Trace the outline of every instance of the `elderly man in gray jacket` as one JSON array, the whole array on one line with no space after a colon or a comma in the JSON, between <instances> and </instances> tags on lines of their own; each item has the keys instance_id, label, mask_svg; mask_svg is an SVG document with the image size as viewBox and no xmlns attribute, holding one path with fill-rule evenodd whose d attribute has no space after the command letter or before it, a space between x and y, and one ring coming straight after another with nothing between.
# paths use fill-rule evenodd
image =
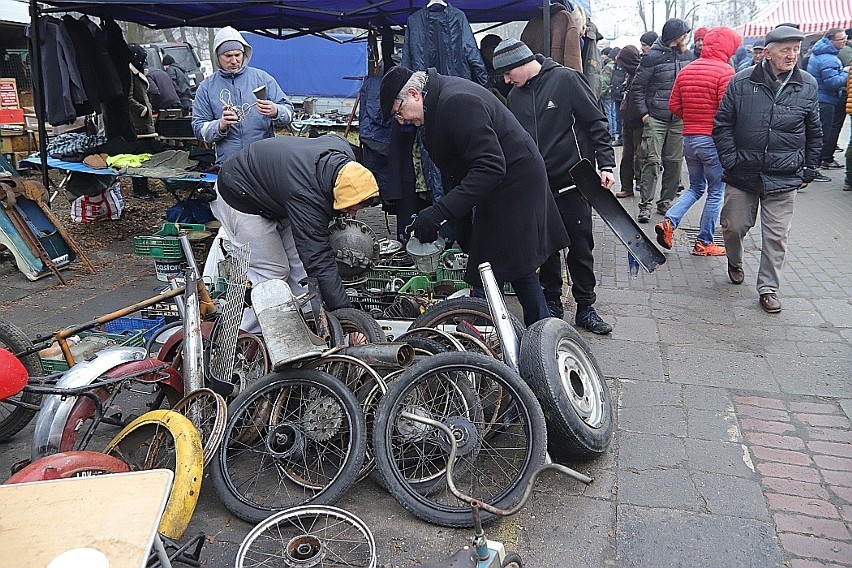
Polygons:
<instances>
[{"instance_id":1,"label":"elderly man in gray jacket","mask_svg":"<svg viewBox=\"0 0 852 568\"><path fill-rule=\"evenodd\" d=\"M777 296L797 190L816 178L822 138L818 102L817 83L812 76L798 68L797 63L803 35L797 28L781 26L768 33L765 39L764 59L760 64L737 73L730 82L715 118L713 133L727 185L720 222L725 242L729 277L733 285L744 282L743 253L743 238L755 224L758 207L761 215L761 259L756 282L761 306L767 313L778 313L783 308Z\"/></svg>"}]
</instances>

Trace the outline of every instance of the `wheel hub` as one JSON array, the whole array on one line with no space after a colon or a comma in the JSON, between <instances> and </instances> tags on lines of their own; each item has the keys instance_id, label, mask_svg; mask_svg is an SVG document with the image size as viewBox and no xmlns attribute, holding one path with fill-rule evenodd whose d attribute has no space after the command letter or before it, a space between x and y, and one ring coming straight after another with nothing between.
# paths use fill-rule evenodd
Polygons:
<instances>
[{"instance_id":1,"label":"wheel hub","mask_svg":"<svg viewBox=\"0 0 852 568\"><path fill-rule=\"evenodd\" d=\"M590 370L591 363L582 355L563 342L557 350L557 361L563 389L576 413L589 426L595 428L600 427L604 416L603 407L604 401L599 389L601 379L593 369Z\"/></svg>"},{"instance_id":2,"label":"wheel hub","mask_svg":"<svg viewBox=\"0 0 852 568\"><path fill-rule=\"evenodd\" d=\"M306 436L310 439L317 442L324 442L328 441L338 434L344 422L343 411L339 403L331 397L325 396L314 401L309 404L301 419L302 428Z\"/></svg>"},{"instance_id":3,"label":"wheel hub","mask_svg":"<svg viewBox=\"0 0 852 568\"><path fill-rule=\"evenodd\" d=\"M450 417L445 421L445 425L451 429L456 442L457 448L456 457L462 457L468 455L476 448L479 441L478 429L471 421L463 417ZM451 443L443 435L439 437L439 444L444 451L449 453L451 449Z\"/></svg>"},{"instance_id":4,"label":"wheel hub","mask_svg":"<svg viewBox=\"0 0 852 568\"><path fill-rule=\"evenodd\" d=\"M320 565L326 555L326 551L320 539L312 535L300 535L290 540L286 546L286 556L284 559L284 564L286 568L310 568Z\"/></svg>"},{"instance_id":5,"label":"wheel hub","mask_svg":"<svg viewBox=\"0 0 852 568\"><path fill-rule=\"evenodd\" d=\"M434 429L426 424L400 417L397 421L396 425L398 433L404 443L413 443L421 441L427 438ZM422 407L415 405L404 408L404 411L417 416L425 418L432 418L431 413Z\"/></svg>"},{"instance_id":6,"label":"wheel hub","mask_svg":"<svg viewBox=\"0 0 852 568\"><path fill-rule=\"evenodd\" d=\"M269 433L266 439L266 444L268 452L272 457L287 459L300 460L304 454L304 436L300 429L291 423L284 422L274 427Z\"/></svg>"}]
</instances>

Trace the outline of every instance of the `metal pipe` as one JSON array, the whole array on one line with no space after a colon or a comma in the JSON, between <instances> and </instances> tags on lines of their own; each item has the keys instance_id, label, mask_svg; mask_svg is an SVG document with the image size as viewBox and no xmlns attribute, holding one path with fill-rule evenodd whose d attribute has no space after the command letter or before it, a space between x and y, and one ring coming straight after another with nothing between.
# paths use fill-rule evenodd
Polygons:
<instances>
[{"instance_id":1,"label":"metal pipe","mask_svg":"<svg viewBox=\"0 0 852 568\"><path fill-rule=\"evenodd\" d=\"M509 313L503 298L502 292L494 276L490 263L486 262L478 266L486 298L497 335L501 345L504 362L515 371L519 372L519 364L520 338L518 338L512 325Z\"/></svg>"},{"instance_id":2,"label":"metal pipe","mask_svg":"<svg viewBox=\"0 0 852 568\"><path fill-rule=\"evenodd\" d=\"M382 367L403 368L408 366L414 361L414 349L410 345L402 343L384 343L380 344L372 344L344 347L339 353L350 356L360 360L372 367Z\"/></svg>"},{"instance_id":3,"label":"metal pipe","mask_svg":"<svg viewBox=\"0 0 852 568\"><path fill-rule=\"evenodd\" d=\"M183 366L184 396L204 387L204 359L198 291L197 281L198 277L195 271L190 268L186 272L185 303L183 351Z\"/></svg>"}]
</instances>

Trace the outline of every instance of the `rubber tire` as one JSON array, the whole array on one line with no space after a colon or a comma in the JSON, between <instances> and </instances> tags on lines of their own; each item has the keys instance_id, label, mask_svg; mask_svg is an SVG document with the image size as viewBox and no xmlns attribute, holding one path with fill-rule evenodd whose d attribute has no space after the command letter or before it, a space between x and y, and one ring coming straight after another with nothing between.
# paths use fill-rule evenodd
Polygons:
<instances>
[{"instance_id":1,"label":"rubber tire","mask_svg":"<svg viewBox=\"0 0 852 568\"><path fill-rule=\"evenodd\" d=\"M469 527L473 525L471 509L463 508L452 510L435 508L409 485L399 478L397 470L393 465L393 449L390 443L392 426L391 419L396 413L396 408L412 383L422 376L439 370L443 367L472 366L483 369L500 377L511 394L524 408L519 408L519 412L527 411L529 430L529 461L513 487L496 500L488 503L497 507L508 509L519 502L533 475L546 458L547 434L545 420L540 407L532 391L526 383L504 364L483 354L466 352L448 352L435 355L414 364L397 380L389 384L388 391L381 400L377 411L374 428L374 448L378 468L384 477L389 492L403 507L416 516L430 523L448 527ZM492 522L502 518L481 510L482 523Z\"/></svg>"},{"instance_id":2,"label":"rubber tire","mask_svg":"<svg viewBox=\"0 0 852 568\"><path fill-rule=\"evenodd\" d=\"M0 417L0 442L7 440L24 428L33 418L37 411L6 404L0 401L3 409L10 409L9 413ZM14 353L19 353L33 347L32 343L23 331L10 321L0 318L0 346ZM29 373L30 379L44 375L40 357L36 353L19 358ZM41 396L27 392L22 392L14 399L34 405L40 404Z\"/></svg>"},{"instance_id":3,"label":"rubber tire","mask_svg":"<svg viewBox=\"0 0 852 568\"><path fill-rule=\"evenodd\" d=\"M331 312L333 316L337 318L344 330L346 334L355 331L362 333L371 344L388 342L386 336L381 327L375 319L367 313L354 308L341 308Z\"/></svg>"},{"instance_id":4,"label":"rubber tire","mask_svg":"<svg viewBox=\"0 0 852 568\"><path fill-rule=\"evenodd\" d=\"M216 494L227 509L240 519L255 524L259 523L274 513L289 507L312 504L319 505L332 505L342 497L354 484L363 464L366 448L366 423L359 403L353 394L338 379L322 371L300 368L302 369L287 369L272 373L256 381L246 390L240 393L229 406L228 412L229 416L224 438L217 451L209 469L211 481ZM249 503L246 499L232 491L232 483L225 470L231 433L236 426L235 421L242 416L242 410L251 404L258 394L263 395L274 383L287 381L314 382L335 395L350 417L351 433L350 451L336 479L313 497L301 503L292 504L282 508L262 507L257 503Z\"/></svg>"},{"instance_id":5,"label":"rubber tire","mask_svg":"<svg viewBox=\"0 0 852 568\"><path fill-rule=\"evenodd\" d=\"M613 412L611 395L603 374L590 349L576 330L565 321L555 318L548 318L532 324L521 340L520 373L532 388L541 404L547 421L550 453L556 462L594 459L603 454L610 443L613 432ZM567 398L561 381L562 377L556 355L557 346L564 340L572 342L579 348L593 368L601 387L600 394L603 404L600 428L591 427L583 421Z\"/></svg>"}]
</instances>

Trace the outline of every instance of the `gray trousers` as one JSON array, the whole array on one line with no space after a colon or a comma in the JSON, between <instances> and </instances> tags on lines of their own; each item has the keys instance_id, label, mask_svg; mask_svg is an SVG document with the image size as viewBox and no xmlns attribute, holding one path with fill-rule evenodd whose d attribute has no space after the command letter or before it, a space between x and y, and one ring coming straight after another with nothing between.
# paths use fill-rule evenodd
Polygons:
<instances>
[{"instance_id":1,"label":"gray trousers","mask_svg":"<svg viewBox=\"0 0 852 568\"><path fill-rule=\"evenodd\" d=\"M305 294L305 289L298 283L308 276L296 249L289 218L277 221L254 215L243 213L229 206L221 197L211 204L211 211L220 223L227 239L237 246L250 245L249 265L247 275L248 280L255 284L274 279L279 279L287 282L294 296ZM245 310L240 328L247 332L259 333L260 328L253 310Z\"/></svg>"},{"instance_id":2,"label":"gray trousers","mask_svg":"<svg viewBox=\"0 0 852 568\"><path fill-rule=\"evenodd\" d=\"M658 206L668 205L674 200L681 177L681 167L683 160L682 136L683 130L683 121L676 117L672 122L666 122L647 116L644 126L641 145L644 159L640 180L640 207L650 207L655 195L657 180L662 165L663 173Z\"/></svg>"},{"instance_id":3,"label":"gray trousers","mask_svg":"<svg viewBox=\"0 0 852 568\"><path fill-rule=\"evenodd\" d=\"M743 238L755 224L759 206L761 219L761 257L759 270L757 276L757 290L759 294L777 292L780 284L780 274L784 263L796 196L796 190L766 195L748 192L726 184L724 202L721 213L720 220L728 262L735 267L743 267Z\"/></svg>"}]
</instances>

